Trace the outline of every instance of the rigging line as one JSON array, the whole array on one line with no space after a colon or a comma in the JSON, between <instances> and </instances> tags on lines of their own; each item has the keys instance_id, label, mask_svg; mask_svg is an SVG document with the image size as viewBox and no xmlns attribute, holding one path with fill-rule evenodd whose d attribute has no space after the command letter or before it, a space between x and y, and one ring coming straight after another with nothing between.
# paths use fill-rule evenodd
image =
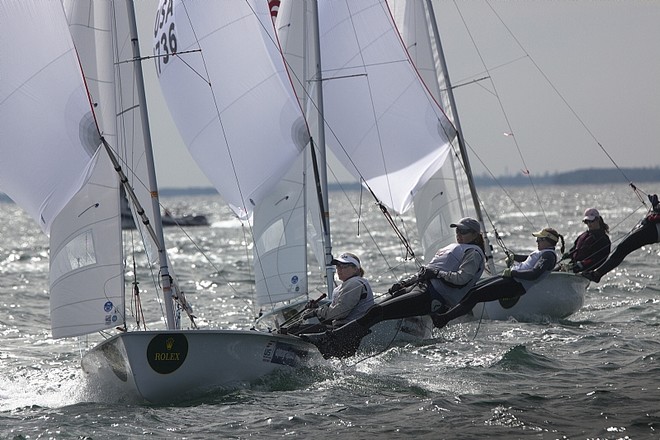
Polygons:
<instances>
[{"instance_id":1,"label":"rigging line","mask_svg":"<svg viewBox=\"0 0 660 440\"><path fill-rule=\"evenodd\" d=\"M379 255L385 263L389 271L392 275L397 276L394 272L394 267L399 267L400 265L393 266L386 257L384 252L380 245L371 231L368 225L362 219L362 226L366 229L366 233L377 250ZM329 165L328 169L330 173L337 182L342 194L344 194L346 201L356 215L358 210L348 196L347 192L335 174L333 169Z\"/></svg>"},{"instance_id":2,"label":"rigging line","mask_svg":"<svg viewBox=\"0 0 660 440\"><path fill-rule=\"evenodd\" d=\"M172 56L177 56L181 54L185 54L197 52L201 52L201 49L191 49L193 50L180 51L169 53L164 54L160 55L142 56L139 58L131 59L122 61L118 61L114 63L115 65L126 64L134 62L135 60L144 61L152 59L162 58Z\"/></svg>"},{"instance_id":3,"label":"rigging line","mask_svg":"<svg viewBox=\"0 0 660 440\"><path fill-rule=\"evenodd\" d=\"M481 159L479 155L475 152L469 143L465 141L466 146L470 149L471 153L484 167L488 172L493 180L497 183L500 188L532 227L534 227L534 225L510 194L500 183L485 163ZM477 201L481 207L484 214L488 220L495 235L496 241L506 253L508 249L503 240L497 231L497 229L493 221L480 196L477 193ZM465 174L466 171L463 162L459 158L458 162Z\"/></svg>"},{"instance_id":4,"label":"rigging line","mask_svg":"<svg viewBox=\"0 0 660 440\"><path fill-rule=\"evenodd\" d=\"M454 4L474 48L486 72L487 73L497 101L510 133L515 133L512 128L508 115L504 108L504 106L497 90L497 87L490 74L490 72L478 47L472 33L467 25L465 18L456 1L454 0ZM527 175L540 208L547 223L548 223L548 217L537 190L532 180L529 168L521 151L520 146L516 137L512 136L516 149L524 167L525 175Z\"/></svg>"},{"instance_id":5,"label":"rigging line","mask_svg":"<svg viewBox=\"0 0 660 440\"><path fill-rule=\"evenodd\" d=\"M494 9L490 2L486 0L486 2L494 14L499 20L523 52L527 55L534 66L547 82L557 95L564 103L566 106L575 117L598 146L622 175L627 182L632 182L625 173L614 160L610 154L606 150L601 143L590 129L554 84L531 56L525 48L516 37L500 16Z\"/></svg>"},{"instance_id":6,"label":"rigging line","mask_svg":"<svg viewBox=\"0 0 660 440\"><path fill-rule=\"evenodd\" d=\"M372 85L369 76L366 74L365 79L368 91L369 99L371 106L371 116L372 116L376 134L378 139L378 145L382 147L382 137L380 127L378 123L378 119L375 113L375 105L373 97ZM355 40L358 44L359 48L359 55L362 67L367 71L367 65L364 58L363 48L358 37L358 33L354 19L354 15L351 9L351 3L347 1L345 6L348 7L351 26ZM385 171L385 177L389 194L390 200L393 200L389 173L387 169L387 164L384 152L380 147L380 159ZM344 148L342 143L337 138L333 131L333 136L335 136L344 153L360 175L361 178L366 181L363 177L360 171L348 153ZM369 190L378 201L370 187ZM395 99L391 102L395 102L399 99Z\"/></svg>"},{"instance_id":7,"label":"rigging line","mask_svg":"<svg viewBox=\"0 0 660 440\"><path fill-rule=\"evenodd\" d=\"M219 109L217 99L213 85L209 80L203 78L208 85L221 129L223 139L227 147L226 150L234 176L241 201L245 204L245 199L238 175L236 164L234 160L232 152L229 146L229 141ZM205 55L201 48L196 30L191 21L189 12L185 3L182 3L182 5L196 43L200 49L200 55L207 79L209 77L207 64ZM254 231L251 223L248 219L247 224L247 228L249 231L249 236L254 237ZM253 14L257 19L260 22L256 13L248 3ZM241 208L247 213L248 211L247 207L244 204ZM235 288L226 280L227 284L236 292Z\"/></svg>"},{"instance_id":8,"label":"rigging line","mask_svg":"<svg viewBox=\"0 0 660 440\"><path fill-rule=\"evenodd\" d=\"M234 159L230 148L229 147L229 140L218 105L218 102L213 85L210 81L206 80L208 84L211 95L221 129L223 139L227 146L226 151L234 174L234 178L237 183L237 187L242 203L246 202L242 191ZM201 48L195 27L193 25L186 4L182 2L183 9L189 22L191 31L194 37L197 46ZM207 78L210 78L205 53L200 50L200 56ZM240 207L247 213L248 211L246 205ZM253 13L256 18L256 14L253 10Z\"/></svg>"}]
</instances>

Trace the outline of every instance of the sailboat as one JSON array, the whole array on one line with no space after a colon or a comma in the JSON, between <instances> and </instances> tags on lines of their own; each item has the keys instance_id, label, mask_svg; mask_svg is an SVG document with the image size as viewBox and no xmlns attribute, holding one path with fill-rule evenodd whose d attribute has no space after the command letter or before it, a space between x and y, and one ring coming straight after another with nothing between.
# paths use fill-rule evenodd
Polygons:
<instances>
[{"instance_id":1,"label":"sailboat","mask_svg":"<svg viewBox=\"0 0 660 440\"><path fill-rule=\"evenodd\" d=\"M173 216L167 209L161 217L163 227L171 226L174 227L187 227L208 226L210 224L206 215L198 214L186 214L182 216ZM136 229L137 226L127 198L125 196L121 198L121 211L122 229Z\"/></svg>"},{"instance_id":2,"label":"sailboat","mask_svg":"<svg viewBox=\"0 0 660 440\"><path fill-rule=\"evenodd\" d=\"M248 40L269 31L269 24L263 21L255 28L247 28L241 20L263 6L258 2L215 5L211 3L163 2L154 45L161 88L174 119L193 157L239 218L245 219L254 239L253 253L257 301L264 315L256 322L273 331L299 313L310 298L307 246L311 247L324 275L328 298L332 293L332 269L325 150L325 144L352 174L366 185L384 207L401 214L414 205L425 255L431 255L440 247L453 242L453 232L448 225L470 211L466 201L477 199L465 151L461 151L461 160L453 160L450 144L461 141L449 108L443 111L419 71L402 42L387 2L373 0L354 4L347 2L326 3L281 1L275 17L276 35L253 43L273 51L268 62L289 79L290 100L268 109L277 99L267 77L252 78L261 72L255 51L233 44L237 35ZM282 165L286 173L275 184L253 159L257 155L277 155L278 159L285 159L294 145L300 153L286 161L273 162L267 169ZM411 334L414 339L431 337L428 319L420 318L399 335ZM473 193L462 196L462 183L454 176L462 171ZM555 316L556 310L543 306L534 312ZM583 279L557 274L575 284L583 284ZM514 310L507 304L497 306L508 315ZM275 134L268 131L274 122L280 124ZM479 204L473 203L482 223ZM497 320L496 309L487 316ZM553 294L558 303L569 304ZM571 313L556 311L561 317ZM289 105L297 99L298 108Z\"/></svg>"},{"instance_id":3,"label":"sailboat","mask_svg":"<svg viewBox=\"0 0 660 440\"><path fill-rule=\"evenodd\" d=\"M473 179L468 154L442 46L432 0L388 0L402 38L424 82L445 111L456 130L457 154L461 159L456 163L448 162L415 197L415 209L419 234L423 237L424 255L432 255L433 250L450 243L447 235L438 234L439 225L432 225L441 212L453 213L454 218L463 216L458 214L467 212L474 216L485 226L479 197ZM504 320L512 318L523 321L544 318L558 319L570 316L582 307L588 282L580 276L564 272L553 272L549 277L532 287L524 296L510 299L479 304L473 311L474 316L496 320ZM489 273L495 274L495 267L491 251L487 254ZM436 242L427 237L440 237ZM443 198L442 193L451 195Z\"/></svg>"},{"instance_id":4,"label":"sailboat","mask_svg":"<svg viewBox=\"0 0 660 440\"><path fill-rule=\"evenodd\" d=\"M247 330L197 330L192 312L170 266L165 249L151 147L133 3L125 0L108 2L30 0L1 2L2 16L13 18L4 28L11 35L2 47L0 111L3 137L0 188L32 216L50 238L50 282L51 330L54 338L102 334L105 338L82 356L82 369L93 384L106 384L114 390L154 403L178 401L216 389L236 386L274 372L291 370L314 360L319 355L315 347L294 337ZM160 277L164 330L147 330L147 321L131 323L127 311L120 208L121 187L130 198L149 261L155 262ZM188 316L188 329L181 323Z\"/></svg>"},{"instance_id":5,"label":"sailboat","mask_svg":"<svg viewBox=\"0 0 660 440\"><path fill-rule=\"evenodd\" d=\"M251 39L269 26L265 22L255 29L239 28L236 17L247 16L260 7L259 2L224 4L179 2L165 12L164 29L176 29L177 57L171 57L163 43L167 36L155 39L155 49L160 58L158 68L160 83L170 111L189 150L209 179L233 208L236 215L246 221L254 239L254 261L256 300L263 314L256 324L276 331L309 301L324 292L331 299L333 276L325 153L325 143L335 152L350 147L349 154L362 179L386 200L384 206L402 212L410 206L414 192L425 174L430 174L442 164L448 153L447 141L438 123L444 116L431 100L410 63L400 63L406 56L390 17L381 2L371 2L353 10L346 4L336 9L322 3L317 11L315 2L280 2L270 48L274 53L269 61L287 76L288 92L296 108L286 107L287 115L299 115L277 130L283 137L263 133L270 127L261 120L284 124L283 104L277 104L270 114L268 106L276 99L263 79L249 83L261 60L239 59L233 40L239 35ZM384 346L394 340L431 338L432 324L427 317L417 317L398 323L385 323L364 340L366 347ZM250 188L251 179L266 175L253 160L256 155L285 153L296 145L300 152L279 182L266 188L262 197ZM325 62L338 56L355 56L371 43L376 41L384 51L370 54L371 60L354 62L353 73L342 72L335 78L327 77ZM312 249L311 258L319 264L325 290L315 293L308 277L308 245ZM357 41L350 41L356 35L343 25L336 36L329 31L348 19L360 20L363 32ZM410 155L400 148L404 140L418 144L418 155ZM379 157L383 146L388 150L381 161L370 169L374 157ZM410 122L402 126L397 115L409 112ZM382 102L371 103L370 92L386 98ZM326 141L326 126L333 135ZM252 125L262 127L258 133L251 129ZM325 91L335 83L341 88ZM435 117L425 120L424 116L434 113Z\"/></svg>"},{"instance_id":6,"label":"sailboat","mask_svg":"<svg viewBox=\"0 0 660 440\"><path fill-rule=\"evenodd\" d=\"M176 401L247 382L278 371L288 371L321 360L316 347L296 337L271 331L197 329L192 309L181 292L167 256L153 162L134 11L132 1L94 2L34 0L2 3L3 15L12 17L1 59L3 83L0 110L3 137L0 188L33 217L51 238L50 287L53 338L100 334L106 337L82 356L82 367L88 378L155 403ZM297 95L292 74L284 60L266 1L253 0L246 2L162 2L156 14L154 60L169 107L192 154L240 219L253 219L256 286L259 304L272 310L293 304L290 295L309 298L306 243L311 242L321 266L328 294L332 292L332 250L329 239L329 212L323 154L324 128L330 128L329 148L338 156L350 157L350 166L383 203L396 212L404 212L429 179L445 165L450 152L451 124L420 80L401 43L385 1L323 3L317 12L315 2L290 2L304 24L318 22L318 38L296 42L316 41L313 53L323 53L323 71L318 59L300 82L306 91ZM144 322L131 323L127 313L124 259L120 218L120 188L128 194L148 259L158 267L164 330L147 330ZM412 155L400 145L415 145L419 155ZM212 77L214 71L222 72L222 79ZM37 131L32 121L41 121Z\"/></svg>"}]
</instances>

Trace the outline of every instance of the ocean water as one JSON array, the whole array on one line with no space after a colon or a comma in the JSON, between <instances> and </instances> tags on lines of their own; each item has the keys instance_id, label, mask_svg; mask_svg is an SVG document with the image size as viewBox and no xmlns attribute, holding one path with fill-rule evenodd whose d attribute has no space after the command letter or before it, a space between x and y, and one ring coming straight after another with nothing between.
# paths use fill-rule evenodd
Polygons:
<instances>
[{"instance_id":1,"label":"ocean water","mask_svg":"<svg viewBox=\"0 0 660 440\"><path fill-rule=\"evenodd\" d=\"M12 203L0 203L0 365L0 439L94 439L143 437L177 439L312 438L348 436L353 439L396 438L462 439L483 438L595 439L636 439L660 437L660 244L648 246L634 253L597 285L590 285L582 310L566 319L530 322L474 320L445 327L432 341L393 347L369 357L355 357L264 379L237 390L222 392L176 405L159 406L140 403L85 382L79 368L81 352L90 340L54 340L50 337L47 284L48 242L27 216ZM244 231L218 197L163 198L162 203L174 213L208 213L213 224L208 228L166 229L166 238L174 267L203 326L248 329L255 315ZM612 229L611 237L615 245L646 212L626 184L606 186L547 186L510 190L514 203L495 188L480 192L488 213L509 248L520 253L534 249L533 230L552 225L567 237L567 249L584 227L580 220L584 208L596 206ZM403 249L364 193L332 194L331 209L335 253L347 250L359 253L376 292L384 292L396 277L415 268L403 259ZM150 273L138 265L145 312L159 312L149 284ZM416 250L419 246L409 217L404 224ZM660 184L643 184L641 189L658 193ZM503 253L496 248L496 258L501 262ZM158 328L157 316L148 325ZM364 226L356 221L358 214L365 220Z\"/></svg>"}]
</instances>

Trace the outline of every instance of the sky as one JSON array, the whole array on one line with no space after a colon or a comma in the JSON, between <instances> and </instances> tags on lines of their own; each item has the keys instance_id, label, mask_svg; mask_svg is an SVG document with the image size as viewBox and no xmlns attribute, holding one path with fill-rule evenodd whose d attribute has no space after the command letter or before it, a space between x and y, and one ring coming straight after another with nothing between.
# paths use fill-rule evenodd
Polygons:
<instances>
[{"instance_id":1,"label":"sky","mask_svg":"<svg viewBox=\"0 0 660 440\"><path fill-rule=\"evenodd\" d=\"M642 167L660 167L660 45L660 1L562 0L454 1L441 0L433 2L457 104L474 174L515 175L527 171L533 176L585 168ZM145 63L145 73L159 184L162 189L211 186L187 152L160 92L152 63ZM158 0L141 0L136 3L143 55L151 54L151 35ZM334 172L349 179L337 163L331 163Z\"/></svg>"}]
</instances>

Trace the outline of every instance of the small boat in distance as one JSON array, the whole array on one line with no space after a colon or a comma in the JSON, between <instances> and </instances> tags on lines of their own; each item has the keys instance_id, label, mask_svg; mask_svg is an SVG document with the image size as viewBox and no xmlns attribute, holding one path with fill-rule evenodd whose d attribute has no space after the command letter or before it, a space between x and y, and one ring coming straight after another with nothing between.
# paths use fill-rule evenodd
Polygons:
<instances>
[{"instance_id":1,"label":"small boat in distance","mask_svg":"<svg viewBox=\"0 0 660 440\"><path fill-rule=\"evenodd\" d=\"M163 227L174 226L184 227L205 226L209 226L210 224L206 215L198 214L200 215L185 215L177 217L172 215L168 210L165 210L162 216L162 223ZM125 199L122 199L121 224L122 229L127 230L131 230L136 229L136 224L132 213Z\"/></svg>"}]
</instances>

